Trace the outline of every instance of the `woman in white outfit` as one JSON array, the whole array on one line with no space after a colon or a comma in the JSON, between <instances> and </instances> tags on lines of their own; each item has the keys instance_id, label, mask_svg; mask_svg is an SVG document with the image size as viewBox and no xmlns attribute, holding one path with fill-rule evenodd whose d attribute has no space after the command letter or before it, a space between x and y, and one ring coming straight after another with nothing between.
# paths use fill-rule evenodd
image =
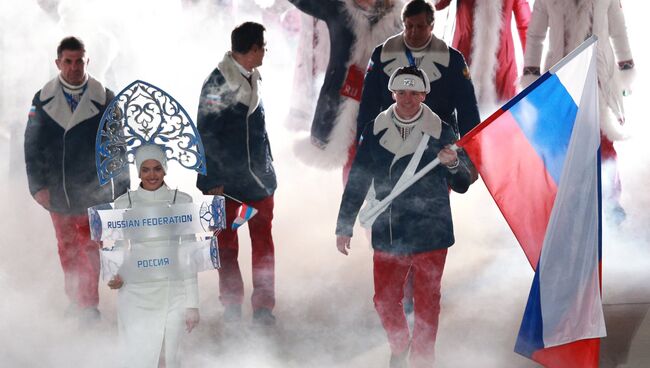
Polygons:
<instances>
[{"instance_id":1,"label":"woman in white outfit","mask_svg":"<svg viewBox=\"0 0 650 368\"><path fill-rule=\"evenodd\" d=\"M605 216L618 225L627 216L619 201L622 189L617 167L618 156L613 142L626 138L626 134L622 126L625 121L623 96L628 94L633 77L634 62L628 38L621 0L535 0L532 17L528 27L522 82L525 87L540 75L542 70L547 70L559 61L591 35L598 36L597 53L597 68L599 92L599 107L601 135L601 159L603 171L603 200ZM548 44L544 68L540 69L545 40Z\"/></svg>"},{"instance_id":2,"label":"woman in white outfit","mask_svg":"<svg viewBox=\"0 0 650 368\"><path fill-rule=\"evenodd\" d=\"M123 351L123 366L131 368L153 368L160 367L173 368L179 366L178 349L183 328L189 333L199 323L198 298L198 286L196 273L153 273L150 279L131 281L124 274L116 276L107 283L111 289L119 289L117 309L119 333ZM136 149L135 160L141 183L138 189L124 194L115 201L115 208L139 208L193 202L188 194L170 188L165 184L164 179L167 169L167 160L163 151L158 145L146 144ZM158 248L162 253L171 246L178 245L183 241L194 240L194 236L180 236L172 237L166 236L145 240L131 241L129 250L125 250L125 265L130 253L143 250L155 253Z\"/></svg>"}]
</instances>

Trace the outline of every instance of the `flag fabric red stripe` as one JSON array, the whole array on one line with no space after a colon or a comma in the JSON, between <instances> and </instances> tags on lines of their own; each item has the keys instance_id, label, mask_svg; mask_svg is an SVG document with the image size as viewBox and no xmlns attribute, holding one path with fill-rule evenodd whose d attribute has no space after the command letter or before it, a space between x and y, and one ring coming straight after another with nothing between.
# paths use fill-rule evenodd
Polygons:
<instances>
[{"instance_id":1,"label":"flag fabric red stripe","mask_svg":"<svg viewBox=\"0 0 650 368\"><path fill-rule=\"evenodd\" d=\"M508 110L501 114L480 134L466 140L463 146L465 150L472 159L488 189L522 247L533 269L537 267L538 261L548 222L557 190L555 183L546 170L542 161ZM513 185L513 178L517 178L517 184ZM526 167L521 167L522 162L526 162ZM510 156L514 153L518 156L515 158Z\"/></svg>"},{"instance_id":2,"label":"flag fabric red stripe","mask_svg":"<svg viewBox=\"0 0 650 368\"><path fill-rule=\"evenodd\" d=\"M587 367L599 367L600 338L591 339L579 340L572 343L542 349L535 352L532 356L533 360L548 368L559 368L574 367L578 368Z\"/></svg>"}]
</instances>

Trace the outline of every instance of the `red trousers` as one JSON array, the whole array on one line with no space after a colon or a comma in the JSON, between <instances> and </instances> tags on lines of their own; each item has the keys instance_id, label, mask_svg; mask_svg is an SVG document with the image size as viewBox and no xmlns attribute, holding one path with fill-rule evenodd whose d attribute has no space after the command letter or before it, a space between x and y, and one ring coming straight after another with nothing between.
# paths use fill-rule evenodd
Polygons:
<instances>
[{"instance_id":1,"label":"red trousers","mask_svg":"<svg viewBox=\"0 0 650 368\"><path fill-rule=\"evenodd\" d=\"M58 252L64 275L64 283L65 291L70 301L82 308L97 307L99 299L98 288L100 264L99 252L100 244L90 239L89 219L87 215L72 215L50 212L58 243Z\"/></svg>"},{"instance_id":2,"label":"red trousers","mask_svg":"<svg viewBox=\"0 0 650 368\"><path fill-rule=\"evenodd\" d=\"M274 200L272 195L259 201L247 202L259 212L247 222L251 239L252 257L252 269L253 291L251 300L254 311L261 308L273 309L275 301L274 246L272 235L272 225ZM226 220L227 228L218 233L218 238L221 266L219 274L220 300L224 306L243 303L244 290L242 277L238 262L238 255L239 247L237 230L232 231L231 226L242 204L226 198Z\"/></svg>"},{"instance_id":3,"label":"red trousers","mask_svg":"<svg viewBox=\"0 0 650 368\"><path fill-rule=\"evenodd\" d=\"M410 347L410 368L429 367L433 365L441 299L440 287L447 253L447 249L433 251L409 255L396 255L375 250L373 258L375 295L374 304L387 335L392 354L401 354ZM411 338L402 303L403 290L409 271L414 275L414 326Z\"/></svg>"}]
</instances>

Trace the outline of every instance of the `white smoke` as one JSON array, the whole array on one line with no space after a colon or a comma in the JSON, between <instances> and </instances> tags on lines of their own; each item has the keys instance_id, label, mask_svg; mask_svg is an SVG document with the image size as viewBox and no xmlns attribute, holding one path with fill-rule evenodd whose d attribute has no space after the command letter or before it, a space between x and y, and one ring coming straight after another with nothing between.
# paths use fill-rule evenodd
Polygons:
<instances>
[{"instance_id":1,"label":"white smoke","mask_svg":"<svg viewBox=\"0 0 650 368\"><path fill-rule=\"evenodd\" d=\"M244 20L264 21L269 51L261 70L264 81L263 98L279 184L274 221L278 329L272 333L250 327L250 247L246 226L240 230L240 261L247 291L243 325L233 329L221 324L216 271L200 274L201 322L198 328L184 340L184 367L371 367L387 365L389 351L384 332L373 309L371 252L364 231L356 227L350 256L344 257L335 250L334 227L342 190L340 171L320 171L303 165L293 156L292 143L295 134L284 127L292 81L296 39L282 30L273 13L264 15L253 3L238 1L233 9L224 7L231 1L139 1L61 0L50 16L34 1L0 2L0 152L5 159L0 163L0 236L0 365L4 367L113 367L116 363L117 334L115 309L116 293L100 284L100 307L103 319L98 329L80 332L75 322L62 318L67 303L50 217L28 194L22 152L22 135L33 94L58 73L54 64L56 46L61 38L72 33L86 40L91 72L116 92L135 79L143 79L171 93L194 117L201 84L229 47L230 29ZM533 275L525 257L481 182L477 182L466 195L452 194L456 243L450 250L443 279L443 296L437 355L440 367L532 367L536 365L512 352ZM604 235L603 288L606 303L650 301L650 291L647 285L650 239L650 195L646 187L650 176L650 147L644 140L650 133L643 108L648 98L648 54L643 50L641 1L624 3L638 73L635 93L625 101L632 138L618 143L623 191L622 203L629 217L619 228L607 227ZM195 176L173 165L168 183L193 194ZM56 1L40 0L45 5Z\"/></svg>"}]
</instances>

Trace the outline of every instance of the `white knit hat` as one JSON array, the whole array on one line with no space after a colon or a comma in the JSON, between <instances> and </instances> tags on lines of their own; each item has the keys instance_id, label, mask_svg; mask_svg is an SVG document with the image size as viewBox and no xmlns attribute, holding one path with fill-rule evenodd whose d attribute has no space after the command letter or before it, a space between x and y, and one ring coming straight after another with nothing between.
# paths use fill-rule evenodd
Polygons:
<instances>
[{"instance_id":1,"label":"white knit hat","mask_svg":"<svg viewBox=\"0 0 650 368\"><path fill-rule=\"evenodd\" d=\"M388 88L391 92L402 90L409 90L428 93L430 92L430 83L427 74L422 70L413 66L402 67L395 70L389 79Z\"/></svg>"},{"instance_id":2,"label":"white knit hat","mask_svg":"<svg viewBox=\"0 0 650 368\"><path fill-rule=\"evenodd\" d=\"M158 161L161 165L166 174L167 170L167 159L162 147L155 144L144 144L137 148L135 155L135 161L138 174L140 173L141 166L144 161L151 159Z\"/></svg>"}]
</instances>

